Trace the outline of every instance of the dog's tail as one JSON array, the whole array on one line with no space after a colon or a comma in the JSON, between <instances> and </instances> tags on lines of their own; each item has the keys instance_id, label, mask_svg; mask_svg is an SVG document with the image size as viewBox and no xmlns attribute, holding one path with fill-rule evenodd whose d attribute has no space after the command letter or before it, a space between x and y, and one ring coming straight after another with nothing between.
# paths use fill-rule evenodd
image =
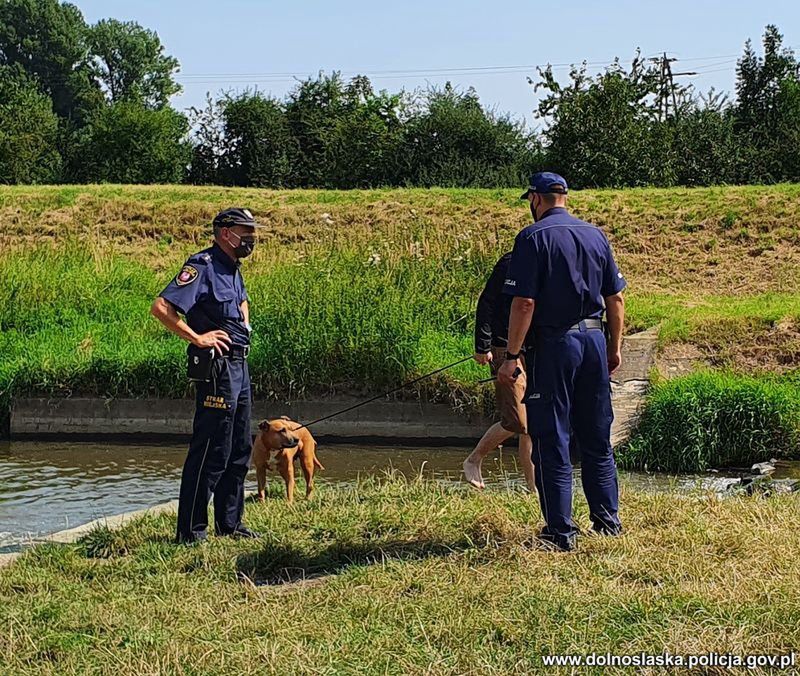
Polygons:
<instances>
[{"instance_id":1,"label":"dog's tail","mask_svg":"<svg viewBox=\"0 0 800 676\"><path fill-rule=\"evenodd\" d=\"M316 455L315 453L313 461L315 466L320 469L322 470L326 469L324 467L318 459Z\"/></svg>"}]
</instances>

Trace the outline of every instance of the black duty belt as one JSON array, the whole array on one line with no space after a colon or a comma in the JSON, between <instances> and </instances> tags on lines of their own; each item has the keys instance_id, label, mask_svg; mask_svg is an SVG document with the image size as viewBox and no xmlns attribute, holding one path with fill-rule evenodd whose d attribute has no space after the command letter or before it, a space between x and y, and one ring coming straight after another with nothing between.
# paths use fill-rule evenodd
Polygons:
<instances>
[{"instance_id":1,"label":"black duty belt","mask_svg":"<svg viewBox=\"0 0 800 676\"><path fill-rule=\"evenodd\" d=\"M233 359L237 359L242 360L247 358L249 354L250 350L250 346L231 345L228 352L223 355Z\"/></svg>"},{"instance_id":2,"label":"black duty belt","mask_svg":"<svg viewBox=\"0 0 800 676\"><path fill-rule=\"evenodd\" d=\"M569 331L603 330L603 323L601 319L597 318L585 318L569 328Z\"/></svg>"}]
</instances>

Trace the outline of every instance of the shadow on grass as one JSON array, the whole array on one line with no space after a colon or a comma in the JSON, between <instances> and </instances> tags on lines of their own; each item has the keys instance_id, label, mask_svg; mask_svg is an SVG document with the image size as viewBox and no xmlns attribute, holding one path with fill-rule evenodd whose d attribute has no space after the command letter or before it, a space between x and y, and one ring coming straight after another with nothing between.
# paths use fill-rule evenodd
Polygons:
<instances>
[{"instance_id":1,"label":"shadow on grass","mask_svg":"<svg viewBox=\"0 0 800 676\"><path fill-rule=\"evenodd\" d=\"M474 546L469 539L465 538L456 542L426 539L406 540L384 540L380 542L336 542L323 549L309 552L288 545L278 544L269 544L260 551L240 556L237 561L237 569L240 575L245 576L258 585L277 585L291 583L340 572L352 566L379 563L389 560L406 560L448 556Z\"/></svg>"}]
</instances>

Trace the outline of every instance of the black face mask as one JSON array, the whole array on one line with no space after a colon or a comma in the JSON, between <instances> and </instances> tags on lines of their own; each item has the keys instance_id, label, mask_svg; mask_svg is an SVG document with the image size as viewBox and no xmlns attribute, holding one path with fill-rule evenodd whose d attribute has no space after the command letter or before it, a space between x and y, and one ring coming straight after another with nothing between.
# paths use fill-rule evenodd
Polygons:
<instances>
[{"instance_id":1,"label":"black face mask","mask_svg":"<svg viewBox=\"0 0 800 676\"><path fill-rule=\"evenodd\" d=\"M235 235L239 240L239 244L235 247L233 251L237 259L245 258L252 254L255 247L255 239L251 238L244 238L235 233L231 232L230 234Z\"/></svg>"},{"instance_id":2,"label":"black face mask","mask_svg":"<svg viewBox=\"0 0 800 676\"><path fill-rule=\"evenodd\" d=\"M537 216L536 209L533 201L531 201L530 206L530 210L532 214L533 220L535 223L539 220Z\"/></svg>"}]
</instances>

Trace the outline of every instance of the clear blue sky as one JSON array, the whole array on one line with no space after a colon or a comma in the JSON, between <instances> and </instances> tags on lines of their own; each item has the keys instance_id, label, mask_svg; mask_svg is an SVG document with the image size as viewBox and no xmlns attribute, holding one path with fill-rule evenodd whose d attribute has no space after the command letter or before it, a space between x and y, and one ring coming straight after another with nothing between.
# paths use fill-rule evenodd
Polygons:
<instances>
[{"instance_id":1,"label":"clear blue sky","mask_svg":"<svg viewBox=\"0 0 800 676\"><path fill-rule=\"evenodd\" d=\"M302 77L336 69L346 74L402 71L398 74L370 75L376 87L394 91L442 84L448 79L461 87L474 86L484 103L532 123L536 97L525 79L536 71L441 73L445 69L481 68L588 61L606 63L618 55L628 62L638 46L646 56L666 52L681 59L674 68L704 72L691 80L703 92L711 86L728 91L733 89L735 60L748 37L758 44L765 24L776 23L784 34L786 46L800 47L800 2L793 0L748 1L736 0L623 1L521 2L460 0L384 2L353 0L334 2L250 0L74 0L90 23L108 17L135 21L157 31L168 52L179 59L184 93L173 100L178 109L204 103L206 91L255 86L280 97L294 86L290 74ZM415 70L440 71L434 74L408 74ZM566 77L567 68L556 72Z\"/></svg>"}]
</instances>

